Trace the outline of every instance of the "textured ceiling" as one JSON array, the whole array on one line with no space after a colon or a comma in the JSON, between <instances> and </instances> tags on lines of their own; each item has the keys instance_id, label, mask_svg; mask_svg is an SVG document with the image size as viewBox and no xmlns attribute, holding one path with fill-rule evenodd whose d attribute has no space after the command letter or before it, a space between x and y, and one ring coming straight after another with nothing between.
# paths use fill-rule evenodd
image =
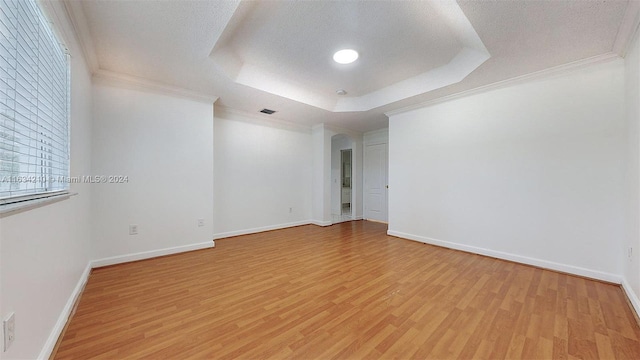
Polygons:
<instances>
[{"instance_id":1,"label":"textured ceiling","mask_svg":"<svg viewBox=\"0 0 640 360\"><path fill-rule=\"evenodd\" d=\"M612 52L627 6L627 1L483 1L325 2L292 2L172 1L124 1L82 0L81 4L98 62L99 70L115 72L217 96L220 105L254 113L265 107L279 111L273 117L305 125L312 125L323 122L359 131L366 131L387 126L385 112L545 69ZM356 63L341 68L330 61L333 51L343 47L351 47L360 51L361 57ZM453 61L465 48L474 50L484 48L489 56L458 58L460 63ZM436 70L455 80L435 86ZM350 93L340 99L334 92L342 87ZM427 73L432 76L419 81L419 75Z\"/></svg>"},{"instance_id":2,"label":"textured ceiling","mask_svg":"<svg viewBox=\"0 0 640 360\"><path fill-rule=\"evenodd\" d=\"M461 50L461 46L446 24L437 16L427 2L370 2L352 1L346 2L252 2L250 11L234 33L227 46L231 46L241 62L261 67L283 78L291 77L306 87L332 94L339 88L346 89L350 95L359 96L446 64ZM340 65L332 60L333 52L344 48L352 48L360 51L360 57L356 64ZM385 21L389 18L405 19L401 22Z\"/></svg>"},{"instance_id":3,"label":"textured ceiling","mask_svg":"<svg viewBox=\"0 0 640 360\"><path fill-rule=\"evenodd\" d=\"M264 2L244 1L239 6L213 49L211 56L220 70L237 83L334 112L364 111L434 90L460 81L490 57L482 42L458 5L454 1L388 2ZM333 62L332 53L343 48L352 48L363 54L354 64L343 65ZM348 91L348 96L339 96L335 92L338 88ZM399 19L404 21L384 21L388 18Z\"/></svg>"}]
</instances>

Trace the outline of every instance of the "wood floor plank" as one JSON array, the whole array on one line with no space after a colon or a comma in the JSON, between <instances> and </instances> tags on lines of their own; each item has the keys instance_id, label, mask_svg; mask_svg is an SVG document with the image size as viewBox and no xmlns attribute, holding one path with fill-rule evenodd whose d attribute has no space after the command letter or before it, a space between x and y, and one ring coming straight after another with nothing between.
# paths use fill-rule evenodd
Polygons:
<instances>
[{"instance_id":1,"label":"wood floor plank","mask_svg":"<svg viewBox=\"0 0 640 360\"><path fill-rule=\"evenodd\" d=\"M355 221L322 228L311 225L218 240L215 248L96 269L91 274L76 311L56 349L54 359L284 359L392 359L466 359L481 358L494 359L545 358L562 359L640 359L640 329L619 286L514 263L387 236L385 224Z\"/></svg>"}]
</instances>

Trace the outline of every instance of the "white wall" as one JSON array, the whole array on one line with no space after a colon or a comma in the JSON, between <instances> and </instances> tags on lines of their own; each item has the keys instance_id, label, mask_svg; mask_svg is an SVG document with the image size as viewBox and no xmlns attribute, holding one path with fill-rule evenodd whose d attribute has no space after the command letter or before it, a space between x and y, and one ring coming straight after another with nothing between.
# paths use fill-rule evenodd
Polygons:
<instances>
[{"instance_id":1,"label":"white wall","mask_svg":"<svg viewBox=\"0 0 640 360\"><path fill-rule=\"evenodd\" d=\"M328 126L324 124L320 124L312 127L312 162L313 166L312 189L312 222L318 225L324 226L332 224L332 137L339 134L348 136L352 141L352 201L352 216L355 220L362 219L363 213L362 198L363 142L362 134L348 130Z\"/></svg>"},{"instance_id":2,"label":"white wall","mask_svg":"<svg viewBox=\"0 0 640 360\"><path fill-rule=\"evenodd\" d=\"M331 137L336 134L327 129L323 123L312 127L312 222L317 225L322 226L331 225Z\"/></svg>"},{"instance_id":3,"label":"white wall","mask_svg":"<svg viewBox=\"0 0 640 360\"><path fill-rule=\"evenodd\" d=\"M119 175L128 176L128 182L119 184L97 184L93 186L92 218L93 259L101 259L143 252L151 252L166 249L212 244L213 236L213 104L146 91L126 88L123 84L101 80L94 82L94 124L92 136L93 175ZM129 235L129 224L138 224L138 235ZM198 227L197 221L204 218L204 227Z\"/></svg>"},{"instance_id":4,"label":"white wall","mask_svg":"<svg viewBox=\"0 0 640 360\"><path fill-rule=\"evenodd\" d=\"M363 139L364 145L383 144L388 144L389 132L388 128L371 131L363 134Z\"/></svg>"},{"instance_id":5,"label":"white wall","mask_svg":"<svg viewBox=\"0 0 640 360\"><path fill-rule=\"evenodd\" d=\"M624 255L621 260L624 267L624 285L638 313L640 313L640 206L640 107L640 42L636 31L634 39L627 53L625 60L626 115L628 130L628 158L627 181L628 233L624 248ZM628 249L632 249L630 258L628 254Z\"/></svg>"},{"instance_id":6,"label":"white wall","mask_svg":"<svg viewBox=\"0 0 640 360\"><path fill-rule=\"evenodd\" d=\"M391 116L389 130L389 183L389 233L413 239L511 259L612 281L620 281L622 241L625 235L624 179L626 143L624 104L624 61L617 60L554 77L491 91Z\"/></svg>"},{"instance_id":7,"label":"white wall","mask_svg":"<svg viewBox=\"0 0 640 360\"><path fill-rule=\"evenodd\" d=\"M214 186L215 190L215 233L217 238L307 223L311 220L312 146L311 129L265 121L252 115L223 108L217 108L215 119L215 172Z\"/></svg>"},{"instance_id":8,"label":"white wall","mask_svg":"<svg viewBox=\"0 0 640 360\"><path fill-rule=\"evenodd\" d=\"M50 337L65 306L71 300L70 296L81 278L90 258L90 223L90 184L71 184L71 192L79 194L68 199L18 213L0 216L0 316L4 319L11 312L15 312L16 330L15 341L7 352L0 351L0 359L32 359L38 357L47 344L50 351L57 339ZM90 175L91 171L91 130L92 124L90 75L85 62L65 19L52 17L52 21L62 34L71 54L71 156L70 176Z\"/></svg>"}]
</instances>

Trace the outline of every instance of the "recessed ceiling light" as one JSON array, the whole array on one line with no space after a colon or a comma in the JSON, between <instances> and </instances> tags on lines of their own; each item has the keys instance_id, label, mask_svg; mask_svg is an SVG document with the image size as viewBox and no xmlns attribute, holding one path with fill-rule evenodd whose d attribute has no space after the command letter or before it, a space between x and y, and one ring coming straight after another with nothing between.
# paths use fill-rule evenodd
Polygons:
<instances>
[{"instance_id":1,"label":"recessed ceiling light","mask_svg":"<svg viewBox=\"0 0 640 360\"><path fill-rule=\"evenodd\" d=\"M337 91L336 89L336 94L341 95L345 95L348 93L343 89L338 89Z\"/></svg>"},{"instance_id":2,"label":"recessed ceiling light","mask_svg":"<svg viewBox=\"0 0 640 360\"><path fill-rule=\"evenodd\" d=\"M357 51L350 49L342 49L344 50L337 51L333 56L334 61L341 64L348 64L353 62L358 59L359 55Z\"/></svg>"}]
</instances>

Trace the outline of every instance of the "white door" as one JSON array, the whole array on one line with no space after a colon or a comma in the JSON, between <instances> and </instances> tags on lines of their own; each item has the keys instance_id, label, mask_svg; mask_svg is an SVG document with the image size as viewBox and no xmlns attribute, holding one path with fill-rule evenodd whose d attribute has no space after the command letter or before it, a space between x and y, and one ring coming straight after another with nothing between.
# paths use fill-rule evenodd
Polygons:
<instances>
[{"instance_id":1,"label":"white door","mask_svg":"<svg viewBox=\"0 0 640 360\"><path fill-rule=\"evenodd\" d=\"M364 210L364 215L365 219L388 222L387 213L387 180L388 176L387 151L387 144L365 145L364 180L364 189L365 193Z\"/></svg>"}]
</instances>

